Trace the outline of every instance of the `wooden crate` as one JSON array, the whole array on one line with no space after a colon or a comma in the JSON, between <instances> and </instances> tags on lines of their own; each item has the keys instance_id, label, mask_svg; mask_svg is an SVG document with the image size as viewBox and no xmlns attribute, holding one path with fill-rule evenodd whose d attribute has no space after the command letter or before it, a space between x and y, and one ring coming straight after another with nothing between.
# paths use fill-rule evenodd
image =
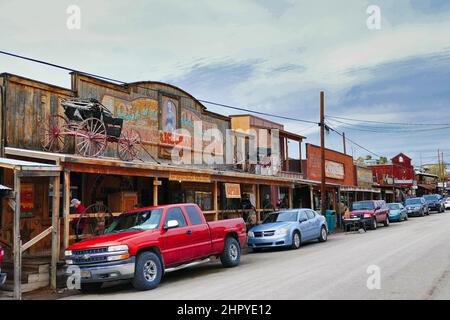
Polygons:
<instances>
[{"instance_id":1,"label":"wooden crate","mask_svg":"<svg viewBox=\"0 0 450 320\"><path fill-rule=\"evenodd\" d=\"M117 193L109 194L108 197L108 207L111 212L122 212L127 210L132 209L138 204L138 196L137 192L119 192Z\"/></svg>"}]
</instances>

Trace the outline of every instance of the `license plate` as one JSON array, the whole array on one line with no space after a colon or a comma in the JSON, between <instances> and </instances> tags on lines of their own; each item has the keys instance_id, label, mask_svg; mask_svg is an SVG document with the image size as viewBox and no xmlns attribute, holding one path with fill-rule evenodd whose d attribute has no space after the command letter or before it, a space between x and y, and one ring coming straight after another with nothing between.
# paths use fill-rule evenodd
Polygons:
<instances>
[{"instance_id":1,"label":"license plate","mask_svg":"<svg viewBox=\"0 0 450 320\"><path fill-rule=\"evenodd\" d=\"M81 277L84 278L90 278L91 274L90 271L81 271Z\"/></svg>"}]
</instances>

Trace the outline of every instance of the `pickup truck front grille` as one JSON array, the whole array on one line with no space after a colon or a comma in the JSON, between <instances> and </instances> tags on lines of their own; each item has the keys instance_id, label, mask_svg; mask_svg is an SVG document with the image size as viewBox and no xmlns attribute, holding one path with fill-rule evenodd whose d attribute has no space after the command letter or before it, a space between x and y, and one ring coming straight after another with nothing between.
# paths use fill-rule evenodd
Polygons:
<instances>
[{"instance_id":1,"label":"pickup truck front grille","mask_svg":"<svg viewBox=\"0 0 450 320\"><path fill-rule=\"evenodd\" d=\"M72 259L75 265L76 264L84 264L93 263L106 262L107 260L107 256L92 256L94 257L82 258L84 257L79 257Z\"/></svg>"},{"instance_id":2,"label":"pickup truck front grille","mask_svg":"<svg viewBox=\"0 0 450 320\"><path fill-rule=\"evenodd\" d=\"M112 253L108 253L108 249L106 247L104 248L87 249L77 250L73 250L72 255L68 258L74 262L72 263L78 265L87 264L107 262L107 257Z\"/></svg>"},{"instance_id":3,"label":"pickup truck front grille","mask_svg":"<svg viewBox=\"0 0 450 320\"><path fill-rule=\"evenodd\" d=\"M274 235L275 233L275 231L273 230L269 231L259 232L254 232L254 236L257 237L269 237Z\"/></svg>"},{"instance_id":4,"label":"pickup truck front grille","mask_svg":"<svg viewBox=\"0 0 450 320\"><path fill-rule=\"evenodd\" d=\"M108 249L106 247L104 248L86 249L80 250L74 250L73 249L72 254L76 256L78 255L95 254L103 253L107 252Z\"/></svg>"}]
</instances>

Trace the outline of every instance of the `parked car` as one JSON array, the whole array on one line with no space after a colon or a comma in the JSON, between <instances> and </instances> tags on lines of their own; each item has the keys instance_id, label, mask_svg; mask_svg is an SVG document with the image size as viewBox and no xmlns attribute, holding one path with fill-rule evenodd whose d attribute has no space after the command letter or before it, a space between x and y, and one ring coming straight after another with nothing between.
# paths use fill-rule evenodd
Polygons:
<instances>
[{"instance_id":1,"label":"parked car","mask_svg":"<svg viewBox=\"0 0 450 320\"><path fill-rule=\"evenodd\" d=\"M408 216L406 208L404 207L402 203L388 203L387 205L390 211L389 214L389 220L392 221L397 221L399 222L403 220L408 220Z\"/></svg>"},{"instance_id":2,"label":"parked car","mask_svg":"<svg viewBox=\"0 0 450 320\"><path fill-rule=\"evenodd\" d=\"M444 205L446 210L450 209L450 197L447 197L445 201L445 204Z\"/></svg>"},{"instance_id":3,"label":"parked car","mask_svg":"<svg viewBox=\"0 0 450 320\"><path fill-rule=\"evenodd\" d=\"M366 200L352 203L350 211L350 215L352 219L358 218L363 223L364 223L367 228L374 230L377 228L379 223L383 223L384 226L389 226L389 209L386 204L385 200Z\"/></svg>"},{"instance_id":4,"label":"parked car","mask_svg":"<svg viewBox=\"0 0 450 320\"><path fill-rule=\"evenodd\" d=\"M134 287L139 290L148 290L157 287L165 273L209 261L210 257L215 256L220 257L223 267L236 267L240 262L241 246L245 244L246 238L246 227L243 218L207 222L200 208L195 204L176 204L135 209L121 214L110 226L103 235L71 245L65 251L66 266L77 265L81 270L81 292L96 292L104 282L121 279L130 279Z\"/></svg>"},{"instance_id":5,"label":"parked car","mask_svg":"<svg viewBox=\"0 0 450 320\"><path fill-rule=\"evenodd\" d=\"M6 280L6 273L2 273L1 270L1 268L3 260L4 254L5 254L3 249L1 245L0 246L0 286L4 284Z\"/></svg>"},{"instance_id":6,"label":"parked car","mask_svg":"<svg viewBox=\"0 0 450 320\"><path fill-rule=\"evenodd\" d=\"M405 208L406 206L408 216L420 216L429 215L429 211L427 203L423 197L417 197L415 198L409 198L405 200Z\"/></svg>"},{"instance_id":7,"label":"parked car","mask_svg":"<svg viewBox=\"0 0 450 320\"><path fill-rule=\"evenodd\" d=\"M445 211L445 203L444 199L441 195L437 194L433 194L431 195L427 195L423 196L423 197L427 203L428 207L430 211L436 211L439 213L441 213Z\"/></svg>"},{"instance_id":8,"label":"parked car","mask_svg":"<svg viewBox=\"0 0 450 320\"><path fill-rule=\"evenodd\" d=\"M276 212L269 214L261 225L252 228L248 233L247 245L254 251L258 251L263 248L284 247L290 247L297 250L303 242L317 239L321 242L326 241L328 232L326 220L323 216L310 209L295 209Z\"/></svg>"}]
</instances>

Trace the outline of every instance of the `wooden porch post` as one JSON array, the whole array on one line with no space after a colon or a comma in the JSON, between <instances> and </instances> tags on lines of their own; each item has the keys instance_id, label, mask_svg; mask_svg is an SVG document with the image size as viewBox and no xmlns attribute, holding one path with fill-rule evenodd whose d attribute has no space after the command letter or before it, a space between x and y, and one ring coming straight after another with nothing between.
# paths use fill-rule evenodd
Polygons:
<instances>
[{"instance_id":1,"label":"wooden porch post","mask_svg":"<svg viewBox=\"0 0 450 320\"><path fill-rule=\"evenodd\" d=\"M64 171L64 188L63 192L64 196L64 201L63 205L64 207L63 211L64 217L64 230L63 247L64 249L68 247L69 246L70 224L70 171Z\"/></svg>"},{"instance_id":2,"label":"wooden porch post","mask_svg":"<svg viewBox=\"0 0 450 320\"><path fill-rule=\"evenodd\" d=\"M53 184L53 193L52 216L52 245L51 268L51 288L56 290L57 267L57 263L59 259L60 248L59 233L59 207L60 201L59 197L60 193L60 179L59 175L52 178Z\"/></svg>"},{"instance_id":3,"label":"wooden porch post","mask_svg":"<svg viewBox=\"0 0 450 320\"><path fill-rule=\"evenodd\" d=\"M315 210L314 209L314 195L313 186L310 186L310 195L311 209Z\"/></svg>"},{"instance_id":4,"label":"wooden porch post","mask_svg":"<svg viewBox=\"0 0 450 320\"><path fill-rule=\"evenodd\" d=\"M258 224L261 220L261 216L260 211L259 211L261 207L260 190L260 185L258 184L255 185L256 190L255 195L255 205L257 213L257 222Z\"/></svg>"},{"instance_id":5,"label":"wooden porch post","mask_svg":"<svg viewBox=\"0 0 450 320\"><path fill-rule=\"evenodd\" d=\"M292 187L288 187L288 193L289 207L291 210L294 206L293 201L293 192L294 188Z\"/></svg>"},{"instance_id":6,"label":"wooden porch post","mask_svg":"<svg viewBox=\"0 0 450 320\"><path fill-rule=\"evenodd\" d=\"M14 248L13 250L14 254L14 299L18 300L22 300L21 275L21 269L22 259L21 246L20 223L20 219L21 213L20 204L21 182L19 177L17 171L14 170L14 224L13 222L14 238L13 242Z\"/></svg>"},{"instance_id":7,"label":"wooden porch post","mask_svg":"<svg viewBox=\"0 0 450 320\"><path fill-rule=\"evenodd\" d=\"M215 215L214 219L216 222L219 218L218 200L218 183L216 179L215 178L214 184L213 201L214 208L213 210L215 211L214 215Z\"/></svg>"},{"instance_id":8,"label":"wooden porch post","mask_svg":"<svg viewBox=\"0 0 450 320\"><path fill-rule=\"evenodd\" d=\"M285 139L286 150L285 159L285 170L288 171L289 171L289 148L288 141L289 143L287 136Z\"/></svg>"},{"instance_id":9,"label":"wooden porch post","mask_svg":"<svg viewBox=\"0 0 450 320\"><path fill-rule=\"evenodd\" d=\"M155 177L153 183L153 206L158 206L158 187L160 183L160 182L157 177Z\"/></svg>"}]
</instances>

